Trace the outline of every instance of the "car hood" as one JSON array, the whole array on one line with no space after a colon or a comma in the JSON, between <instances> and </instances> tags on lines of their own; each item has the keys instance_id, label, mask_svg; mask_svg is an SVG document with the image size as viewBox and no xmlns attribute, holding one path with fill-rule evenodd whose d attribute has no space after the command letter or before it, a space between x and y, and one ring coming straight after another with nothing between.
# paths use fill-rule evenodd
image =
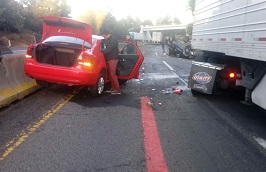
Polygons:
<instances>
[{"instance_id":1,"label":"car hood","mask_svg":"<svg viewBox=\"0 0 266 172\"><path fill-rule=\"evenodd\" d=\"M42 17L43 21L44 21L43 26L43 32L42 41L52 36L69 36L78 38L83 40L91 44L92 44L92 27L86 24L72 19L60 17Z\"/></svg>"}]
</instances>

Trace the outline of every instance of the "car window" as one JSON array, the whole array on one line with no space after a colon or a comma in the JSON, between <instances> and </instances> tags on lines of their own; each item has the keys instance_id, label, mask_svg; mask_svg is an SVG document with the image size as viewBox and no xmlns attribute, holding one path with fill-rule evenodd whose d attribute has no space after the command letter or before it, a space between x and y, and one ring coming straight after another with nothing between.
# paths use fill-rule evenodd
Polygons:
<instances>
[{"instance_id":1,"label":"car window","mask_svg":"<svg viewBox=\"0 0 266 172\"><path fill-rule=\"evenodd\" d=\"M122 49L120 52L122 53L120 54L136 54L136 50L134 44L126 44Z\"/></svg>"},{"instance_id":2,"label":"car window","mask_svg":"<svg viewBox=\"0 0 266 172\"><path fill-rule=\"evenodd\" d=\"M67 36L53 36L48 38L44 41L42 42L45 43L55 43L73 45L80 45L82 46L84 42L84 40L78 38ZM85 41L84 47L89 48L93 47L92 46L90 43L86 42ZM94 45L95 41L94 42L92 41Z\"/></svg>"}]
</instances>

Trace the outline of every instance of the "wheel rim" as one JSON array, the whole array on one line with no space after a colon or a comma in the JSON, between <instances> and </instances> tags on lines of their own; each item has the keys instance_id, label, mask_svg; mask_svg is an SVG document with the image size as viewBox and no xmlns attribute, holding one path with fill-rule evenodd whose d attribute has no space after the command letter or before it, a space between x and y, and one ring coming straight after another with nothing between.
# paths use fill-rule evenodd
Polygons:
<instances>
[{"instance_id":1,"label":"wheel rim","mask_svg":"<svg viewBox=\"0 0 266 172\"><path fill-rule=\"evenodd\" d=\"M102 94L102 93L104 89L104 78L102 77L100 77L98 83L98 94Z\"/></svg>"}]
</instances>

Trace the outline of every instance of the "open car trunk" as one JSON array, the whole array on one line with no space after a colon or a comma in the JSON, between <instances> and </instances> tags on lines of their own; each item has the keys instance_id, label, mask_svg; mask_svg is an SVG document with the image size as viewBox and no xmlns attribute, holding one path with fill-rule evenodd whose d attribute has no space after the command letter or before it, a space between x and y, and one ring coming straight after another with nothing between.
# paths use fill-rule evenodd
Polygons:
<instances>
[{"instance_id":1,"label":"open car trunk","mask_svg":"<svg viewBox=\"0 0 266 172\"><path fill-rule=\"evenodd\" d=\"M58 47L43 44L42 46L40 45L38 45L35 49L35 57L37 61L37 62L47 64L54 65L58 66L71 67L77 63L77 60L82 50L77 48L77 49L61 47L56 46Z\"/></svg>"}]
</instances>

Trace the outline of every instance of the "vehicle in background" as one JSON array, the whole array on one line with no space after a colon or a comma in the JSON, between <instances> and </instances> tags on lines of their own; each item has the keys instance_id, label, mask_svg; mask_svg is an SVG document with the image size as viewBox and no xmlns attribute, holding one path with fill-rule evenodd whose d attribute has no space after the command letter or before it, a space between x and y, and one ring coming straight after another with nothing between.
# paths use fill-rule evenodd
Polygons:
<instances>
[{"instance_id":1,"label":"vehicle in background","mask_svg":"<svg viewBox=\"0 0 266 172\"><path fill-rule=\"evenodd\" d=\"M171 55L182 58L193 58L193 54L191 54L191 47L188 36L184 36L180 38L172 37L173 38L166 37L165 42L165 49L166 55Z\"/></svg>"},{"instance_id":2,"label":"vehicle in background","mask_svg":"<svg viewBox=\"0 0 266 172\"><path fill-rule=\"evenodd\" d=\"M155 44L160 44L162 40L162 33L160 32L153 32L152 35L152 43Z\"/></svg>"},{"instance_id":3,"label":"vehicle in background","mask_svg":"<svg viewBox=\"0 0 266 172\"><path fill-rule=\"evenodd\" d=\"M193 30L192 37L192 49L197 50L202 52L201 55L197 55L192 65L189 80L189 86L193 94L203 93L212 94L214 90L218 89L241 88L245 89L245 99L244 103L250 104L254 103L265 109L266 109L266 50L266 37L265 18L261 16L266 16L266 0L242 1L244 0L224 1L226 0L212 2L208 0L196 0L195 5Z\"/></svg>"},{"instance_id":4,"label":"vehicle in background","mask_svg":"<svg viewBox=\"0 0 266 172\"><path fill-rule=\"evenodd\" d=\"M67 18L55 17L43 17L44 24L43 25L43 34L40 42L29 46L26 55L26 62L24 66L24 71L27 76L34 78L39 85L47 86L51 83L65 84L71 86L73 85L88 86L91 94L95 96L98 96L102 94L104 90L105 83L109 82L109 79L107 75L106 62L103 54L101 53L100 48L102 37L100 36L92 35L92 30L90 26L84 23ZM139 77L139 69L144 59L143 55L134 43L136 54L119 54L119 60L117 70L118 79L125 81ZM129 45L125 44L121 49L124 49Z\"/></svg>"}]
</instances>

